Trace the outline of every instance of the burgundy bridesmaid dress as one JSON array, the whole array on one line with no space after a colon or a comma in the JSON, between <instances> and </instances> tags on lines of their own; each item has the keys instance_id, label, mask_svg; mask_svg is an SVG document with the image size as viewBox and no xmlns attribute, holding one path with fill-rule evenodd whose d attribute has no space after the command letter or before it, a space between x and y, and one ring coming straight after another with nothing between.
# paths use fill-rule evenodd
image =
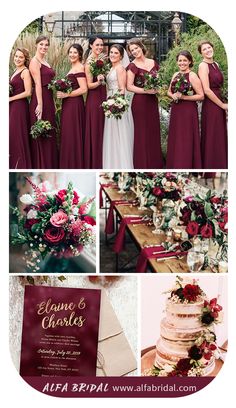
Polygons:
<instances>
[{"instance_id":1,"label":"burgundy bridesmaid dress","mask_svg":"<svg viewBox=\"0 0 236 408\"><path fill-rule=\"evenodd\" d=\"M156 95L146 94L134 94L132 102L132 111L134 123L134 168L152 169L163 168L163 160L161 148L160 127L160 122L158 105L158 101ZM159 68L157 63L155 62L154 67L149 71L137 67L134 63L130 63L127 69L132 71L135 74L134 85L143 89L145 80L144 75L146 72L152 73L156 73Z\"/></svg>"},{"instance_id":2,"label":"burgundy bridesmaid dress","mask_svg":"<svg viewBox=\"0 0 236 408\"><path fill-rule=\"evenodd\" d=\"M62 103L61 120L60 125L61 133L60 160L60 168L64 169L83 168L83 148L84 144L85 122L85 110L83 96L82 95L75 97L70 97L63 99ZM71 81L72 85L72 89L75 90L79 88L79 86L77 78L85 78L85 73L78 73L74 74L68 74L67 77Z\"/></svg>"},{"instance_id":3,"label":"burgundy bridesmaid dress","mask_svg":"<svg viewBox=\"0 0 236 408\"><path fill-rule=\"evenodd\" d=\"M10 169L31 169L31 162L29 142L30 119L29 112L29 104L27 98L23 98L21 99L10 102L9 109L9 151L10 155L9 160L9 165ZM16 75L9 81L13 88L13 92L12 97L25 91L24 83L21 77L21 72Z\"/></svg>"},{"instance_id":4,"label":"burgundy bridesmaid dress","mask_svg":"<svg viewBox=\"0 0 236 408\"><path fill-rule=\"evenodd\" d=\"M96 88L88 91L86 103L86 128L85 135L84 158L84 162L85 168L98 169L102 169L102 159L103 141L104 121L105 119L103 109L101 105L106 99L106 87L103 85L101 85ZM93 82L97 82L97 79L93 77Z\"/></svg>"},{"instance_id":5,"label":"burgundy bridesmaid dress","mask_svg":"<svg viewBox=\"0 0 236 408\"><path fill-rule=\"evenodd\" d=\"M38 169L53 169L58 168L58 154L56 136L56 128L55 107L53 98L53 94L52 90L48 89L48 85L55 76L55 71L51 68L41 63L41 78L42 90L43 108L42 119L50 122L54 129L49 132L52 137L40 137L36 139L31 139L31 144L32 162L33 168ZM36 122L37 118L35 114L35 111L37 104L36 92L34 87L30 104L30 112L31 126Z\"/></svg>"},{"instance_id":6,"label":"burgundy bridesmaid dress","mask_svg":"<svg viewBox=\"0 0 236 408\"><path fill-rule=\"evenodd\" d=\"M199 126L197 103L194 101L179 100L177 103L172 102L170 118L168 135L167 158L166 167L169 169L195 169L202 168L201 163L200 135ZM185 74L184 75L189 82L189 73ZM173 88L171 92L175 92Z\"/></svg>"},{"instance_id":7,"label":"burgundy bridesmaid dress","mask_svg":"<svg viewBox=\"0 0 236 408\"><path fill-rule=\"evenodd\" d=\"M227 135L226 112L207 97L206 95L202 106L201 133L201 147L203 164L203 168L216 169L227 169L228 165L227 155ZM209 81L211 89L220 100L222 100L221 95L221 88L223 84L223 74L216 63L208 64L209 70Z\"/></svg>"}]
</instances>

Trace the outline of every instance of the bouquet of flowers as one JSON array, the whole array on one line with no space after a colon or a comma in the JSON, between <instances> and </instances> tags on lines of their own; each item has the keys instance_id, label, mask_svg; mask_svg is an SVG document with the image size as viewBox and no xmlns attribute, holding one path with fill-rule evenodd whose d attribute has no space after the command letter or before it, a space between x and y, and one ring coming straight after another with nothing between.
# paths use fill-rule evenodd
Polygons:
<instances>
[{"instance_id":1,"label":"bouquet of flowers","mask_svg":"<svg viewBox=\"0 0 236 408\"><path fill-rule=\"evenodd\" d=\"M48 84L48 89L51 89L56 92L56 91L60 91L66 93L71 93L72 91L72 84L70 80L66 76L62 78L60 77L58 77L52 80L50 84Z\"/></svg>"},{"instance_id":2,"label":"bouquet of flowers","mask_svg":"<svg viewBox=\"0 0 236 408\"><path fill-rule=\"evenodd\" d=\"M197 235L202 239L208 238L212 238L217 242L219 246L225 245L227 241L228 225L228 199L225 190L222 195L217 196L214 191L208 190L207 194L204 197L200 195L186 197L183 199L184 205L180 210L180 219L186 228L186 231L191 238Z\"/></svg>"},{"instance_id":3,"label":"bouquet of flowers","mask_svg":"<svg viewBox=\"0 0 236 408\"><path fill-rule=\"evenodd\" d=\"M11 83L9 83L9 97L13 95L13 85L12 87Z\"/></svg>"},{"instance_id":4,"label":"bouquet of flowers","mask_svg":"<svg viewBox=\"0 0 236 408\"><path fill-rule=\"evenodd\" d=\"M171 87L171 88L172 93L180 92L181 94L191 96L193 95L193 90L192 85L189 80L188 80L184 74L178 73L172 82ZM174 102L178 103L178 99Z\"/></svg>"},{"instance_id":5,"label":"bouquet of flowers","mask_svg":"<svg viewBox=\"0 0 236 408\"><path fill-rule=\"evenodd\" d=\"M111 66L105 54L100 54L97 60L93 58L91 58L89 62L89 66L90 72L93 77L96 77L101 74L105 76L107 75L110 70Z\"/></svg>"},{"instance_id":6,"label":"bouquet of flowers","mask_svg":"<svg viewBox=\"0 0 236 408\"><path fill-rule=\"evenodd\" d=\"M30 133L33 139L37 139L39 137L51 137L50 133L49 133L53 128L53 127L49 121L41 120L39 120L35 122L31 127Z\"/></svg>"},{"instance_id":7,"label":"bouquet of flowers","mask_svg":"<svg viewBox=\"0 0 236 408\"><path fill-rule=\"evenodd\" d=\"M123 113L127 111L129 107L129 101L125 96L120 94L118 90L114 95L108 97L107 100L102 103L102 107L104 111L105 116L108 118L112 118L121 119Z\"/></svg>"},{"instance_id":8,"label":"bouquet of flowers","mask_svg":"<svg viewBox=\"0 0 236 408\"><path fill-rule=\"evenodd\" d=\"M149 90L156 89L160 86L159 75L157 72L155 74L147 73L144 74L144 80L145 78L144 86L144 90Z\"/></svg>"},{"instance_id":9,"label":"bouquet of flowers","mask_svg":"<svg viewBox=\"0 0 236 408\"><path fill-rule=\"evenodd\" d=\"M66 188L53 193L43 191L44 189L36 185L28 178L26 178L34 190L32 194L25 194L20 197L20 201L25 204L23 216L17 208L12 208L13 212L17 217L17 224L15 229L17 231L12 238L12 244L27 244L29 249L25 252L26 266L36 273L39 268L40 259L50 254L60 258L69 258L73 256L78 256L86 245L94 242L95 237L94 224L96 226L94 197L89 199L84 198L83 201L74 189L71 181Z\"/></svg>"}]
</instances>

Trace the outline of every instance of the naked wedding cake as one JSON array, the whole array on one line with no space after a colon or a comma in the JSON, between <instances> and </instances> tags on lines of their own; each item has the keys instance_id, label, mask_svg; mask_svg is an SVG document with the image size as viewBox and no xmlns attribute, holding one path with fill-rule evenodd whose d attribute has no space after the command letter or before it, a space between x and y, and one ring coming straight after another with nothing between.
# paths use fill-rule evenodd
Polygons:
<instances>
[{"instance_id":1,"label":"naked wedding cake","mask_svg":"<svg viewBox=\"0 0 236 408\"><path fill-rule=\"evenodd\" d=\"M222 307L217 304L217 299L208 300L205 294L194 280L187 282L178 277L175 288L171 291L166 303L165 316L161 321L160 336L156 346L156 353L153 371L153 375L168 376L207 376L211 374L215 366L215 359L219 356L214 329L214 324L220 322Z\"/></svg>"}]
</instances>

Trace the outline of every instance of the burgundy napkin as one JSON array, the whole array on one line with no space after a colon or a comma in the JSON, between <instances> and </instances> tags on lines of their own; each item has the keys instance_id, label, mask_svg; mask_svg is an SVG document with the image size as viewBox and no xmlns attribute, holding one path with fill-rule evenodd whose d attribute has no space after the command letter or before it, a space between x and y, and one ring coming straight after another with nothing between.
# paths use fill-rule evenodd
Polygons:
<instances>
[{"instance_id":1,"label":"burgundy napkin","mask_svg":"<svg viewBox=\"0 0 236 408\"><path fill-rule=\"evenodd\" d=\"M113 212L114 206L115 205L129 204L129 201L125 200L114 200L110 202L110 206L107 220L105 228L105 232L108 234L112 234L114 231L114 216Z\"/></svg>"},{"instance_id":2,"label":"burgundy napkin","mask_svg":"<svg viewBox=\"0 0 236 408\"><path fill-rule=\"evenodd\" d=\"M103 206L103 197L102 192L103 188L112 187L114 189L118 189L118 186L116 184L112 183L108 183L106 184L100 184L99 197L99 208L102 208Z\"/></svg>"},{"instance_id":3,"label":"burgundy napkin","mask_svg":"<svg viewBox=\"0 0 236 408\"><path fill-rule=\"evenodd\" d=\"M165 250L163 246L161 245L157 246L145 248L142 249L138 258L137 264L136 267L136 272L146 272L147 266L147 262L149 258L153 258L158 259L165 258L177 255L177 251L174 251L163 253L158 254L157 252L161 252ZM179 254L181 256L186 254L187 252L185 251L183 252L178 252L178 256ZM177 247L176 250L178 249Z\"/></svg>"},{"instance_id":4,"label":"burgundy napkin","mask_svg":"<svg viewBox=\"0 0 236 408\"><path fill-rule=\"evenodd\" d=\"M114 252L118 253L124 250L125 244L125 231L127 224L139 224L148 222L146 220L142 220L142 216L139 217L141 218L135 217L126 217L122 218L122 219L118 233L116 237L115 242L113 248Z\"/></svg>"}]
</instances>

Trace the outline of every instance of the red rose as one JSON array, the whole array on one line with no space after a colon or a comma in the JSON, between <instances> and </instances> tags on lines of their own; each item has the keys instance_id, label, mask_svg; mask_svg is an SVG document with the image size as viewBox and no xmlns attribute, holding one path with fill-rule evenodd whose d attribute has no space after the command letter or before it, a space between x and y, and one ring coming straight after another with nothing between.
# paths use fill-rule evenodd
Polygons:
<instances>
[{"instance_id":1,"label":"red rose","mask_svg":"<svg viewBox=\"0 0 236 408\"><path fill-rule=\"evenodd\" d=\"M96 61L96 65L98 68L102 68L104 66L104 62L102 60L98 60Z\"/></svg>"},{"instance_id":2,"label":"red rose","mask_svg":"<svg viewBox=\"0 0 236 408\"><path fill-rule=\"evenodd\" d=\"M183 294L186 300L187 299L189 301L196 301L197 297L197 296L201 294L201 290L199 286L198 285L194 285L188 284L183 288Z\"/></svg>"},{"instance_id":3,"label":"red rose","mask_svg":"<svg viewBox=\"0 0 236 408\"><path fill-rule=\"evenodd\" d=\"M86 223L91 225L93 225L91 226L96 225L96 221L93 217L89 216L84 216L83 219Z\"/></svg>"},{"instance_id":4,"label":"red rose","mask_svg":"<svg viewBox=\"0 0 236 408\"><path fill-rule=\"evenodd\" d=\"M45 229L44 235L44 239L50 243L54 245L55 243L55 245L63 241L65 236L65 232L63 228L51 227L49 227Z\"/></svg>"},{"instance_id":5,"label":"red rose","mask_svg":"<svg viewBox=\"0 0 236 408\"><path fill-rule=\"evenodd\" d=\"M191 210L186 207L184 207L184 208L180 210L182 214L182 216L180 218L181 222L182 220L185 226L186 225L190 222L191 216Z\"/></svg>"},{"instance_id":6,"label":"red rose","mask_svg":"<svg viewBox=\"0 0 236 408\"><path fill-rule=\"evenodd\" d=\"M190 235L192 236L196 236L197 235L199 230L199 226L197 222L193 221L190 221L187 226L186 228L186 232Z\"/></svg>"},{"instance_id":7,"label":"red rose","mask_svg":"<svg viewBox=\"0 0 236 408\"><path fill-rule=\"evenodd\" d=\"M67 190L65 189L63 189L57 192L56 197L60 203L63 203L65 200L67 194ZM73 199L72 204L77 205L79 201L79 197L76 191L73 191Z\"/></svg>"},{"instance_id":8,"label":"red rose","mask_svg":"<svg viewBox=\"0 0 236 408\"><path fill-rule=\"evenodd\" d=\"M209 238L213 237L213 229L211 225L210 224L206 224L201 228L200 232L202 237L205 238Z\"/></svg>"},{"instance_id":9,"label":"red rose","mask_svg":"<svg viewBox=\"0 0 236 408\"><path fill-rule=\"evenodd\" d=\"M39 221L38 219L27 219L25 222L24 227L25 229L29 229L30 230L33 225L40 222Z\"/></svg>"},{"instance_id":10,"label":"red rose","mask_svg":"<svg viewBox=\"0 0 236 408\"><path fill-rule=\"evenodd\" d=\"M221 201L222 200L218 197L214 196L210 198L210 202L214 204L219 204Z\"/></svg>"},{"instance_id":11,"label":"red rose","mask_svg":"<svg viewBox=\"0 0 236 408\"><path fill-rule=\"evenodd\" d=\"M159 197L163 195L164 194L162 189L159 187L154 187L152 191L155 196L159 196Z\"/></svg>"}]
</instances>

